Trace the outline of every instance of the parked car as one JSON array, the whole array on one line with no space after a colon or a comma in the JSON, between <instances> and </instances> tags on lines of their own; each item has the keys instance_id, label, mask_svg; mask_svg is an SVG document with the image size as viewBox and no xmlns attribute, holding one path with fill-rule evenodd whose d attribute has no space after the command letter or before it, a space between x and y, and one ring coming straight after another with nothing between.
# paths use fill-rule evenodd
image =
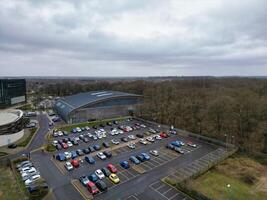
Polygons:
<instances>
[{"instance_id":1,"label":"parked car","mask_svg":"<svg viewBox=\"0 0 267 200\"><path fill-rule=\"evenodd\" d=\"M168 136L165 132L161 132L160 135L161 138L167 138Z\"/></svg>"},{"instance_id":2,"label":"parked car","mask_svg":"<svg viewBox=\"0 0 267 200\"><path fill-rule=\"evenodd\" d=\"M97 154L97 158L98 156L101 160L105 160L107 157L106 158L105 154L102 153L104 152L98 152Z\"/></svg>"},{"instance_id":3,"label":"parked car","mask_svg":"<svg viewBox=\"0 0 267 200\"><path fill-rule=\"evenodd\" d=\"M159 156L159 154L157 150L150 150L150 154L155 156Z\"/></svg>"},{"instance_id":4,"label":"parked car","mask_svg":"<svg viewBox=\"0 0 267 200\"><path fill-rule=\"evenodd\" d=\"M108 164L107 167L110 171L112 173L117 173L118 170L116 169L114 165L110 164Z\"/></svg>"},{"instance_id":5,"label":"parked car","mask_svg":"<svg viewBox=\"0 0 267 200\"><path fill-rule=\"evenodd\" d=\"M141 153L141 154L144 158L145 161L150 160L150 156L146 153Z\"/></svg>"},{"instance_id":6,"label":"parked car","mask_svg":"<svg viewBox=\"0 0 267 200\"><path fill-rule=\"evenodd\" d=\"M198 146L190 141L187 143L188 146L196 148Z\"/></svg>"},{"instance_id":7,"label":"parked car","mask_svg":"<svg viewBox=\"0 0 267 200\"><path fill-rule=\"evenodd\" d=\"M153 143L155 141L153 137L147 137L146 140Z\"/></svg>"},{"instance_id":8,"label":"parked car","mask_svg":"<svg viewBox=\"0 0 267 200\"><path fill-rule=\"evenodd\" d=\"M95 173L91 173L88 177L90 181L95 182L100 179L98 177Z\"/></svg>"},{"instance_id":9,"label":"parked car","mask_svg":"<svg viewBox=\"0 0 267 200\"><path fill-rule=\"evenodd\" d=\"M84 152L80 149L79 149L75 152L79 155L77 156L83 156L84 154Z\"/></svg>"},{"instance_id":10,"label":"parked car","mask_svg":"<svg viewBox=\"0 0 267 200\"><path fill-rule=\"evenodd\" d=\"M130 168L130 166L128 162L129 161L121 161L120 163L121 167L124 167L122 168L126 169Z\"/></svg>"},{"instance_id":11,"label":"parked car","mask_svg":"<svg viewBox=\"0 0 267 200\"><path fill-rule=\"evenodd\" d=\"M85 154L89 154L90 152L88 148L84 148L86 149L83 149L83 153Z\"/></svg>"},{"instance_id":12,"label":"parked car","mask_svg":"<svg viewBox=\"0 0 267 200\"><path fill-rule=\"evenodd\" d=\"M128 138L132 140L135 140L137 138L133 135L128 135Z\"/></svg>"},{"instance_id":13,"label":"parked car","mask_svg":"<svg viewBox=\"0 0 267 200\"><path fill-rule=\"evenodd\" d=\"M105 166L104 168L103 166L102 171L107 178L111 173Z\"/></svg>"},{"instance_id":14,"label":"parked car","mask_svg":"<svg viewBox=\"0 0 267 200\"><path fill-rule=\"evenodd\" d=\"M85 156L85 161L89 163L90 164L95 164L95 161L93 157L89 155L87 156Z\"/></svg>"},{"instance_id":15,"label":"parked car","mask_svg":"<svg viewBox=\"0 0 267 200\"><path fill-rule=\"evenodd\" d=\"M15 149L17 146L17 144L11 143L13 144L9 144L8 147L8 148L13 149Z\"/></svg>"},{"instance_id":16,"label":"parked car","mask_svg":"<svg viewBox=\"0 0 267 200\"><path fill-rule=\"evenodd\" d=\"M120 182L120 180L118 176L116 174L112 173L109 177L109 178L112 182L116 184Z\"/></svg>"},{"instance_id":17,"label":"parked car","mask_svg":"<svg viewBox=\"0 0 267 200\"><path fill-rule=\"evenodd\" d=\"M108 188L105 182L101 180L98 180L95 184L98 188L100 191L104 192L108 190Z\"/></svg>"},{"instance_id":18,"label":"parked car","mask_svg":"<svg viewBox=\"0 0 267 200\"><path fill-rule=\"evenodd\" d=\"M88 149L90 152L91 153L95 151L94 147L90 146L89 145Z\"/></svg>"},{"instance_id":19,"label":"parked car","mask_svg":"<svg viewBox=\"0 0 267 200\"><path fill-rule=\"evenodd\" d=\"M70 171L74 169L72 165L69 161L67 161L64 166L65 166L65 168L69 171Z\"/></svg>"},{"instance_id":20,"label":"parked car","mask_svg":"<svg viewBox=\"0 0 267 200\"><path fill-rule=\"evenodd\" d=\"M80 177L79 180L82 184L82 185L86 186L88 184L89 180L87 176L84 175Z\"/></svg>"},{"instance_id":21,"label":"parked car","mask_svg":"<svg viewBox=\"0 0 267 200\"><path fill-rule=\"evenodd\" d=\"M105 176L103 172L99 169L98 168L95 172L95 173L98 177L99 179L103 179Z\"/></svg>"},{"instance_id":22,"label":"parked car","mask_svg":"<svg viewBox=\"0 0 267 200\"><path fill-rule=\"evenodd\" d=\"M26 186L27 186L41 178L41 176L39 175L36 175L32 176L32 177L28 179L24 182Z\"/></svg>"},{"instance_id":23,"label":"parked car","mask_svg":"<svg viewBox=\"0 0 267 200\"><path fill-rule=\"evenodd\" d=\"M96 144L93 146L96 151L100 150L102 148L97 144Z\"/></svg>"},{"instance_id":24,"label":"parked car","mask_svg":"<svg viewBox=\"0 0 267 200\"><path fill-rule=\"evenodd\" d=\"M106 148L109 148L110 146L108 142L103 142L103 146Z\"/></svg>"},{"instance_id":25,"label":"parked car","mask_svg":"<svg viewBox=\"0 0 267 200\"><path fill-rule=\"evenodd\" d=\"M95 184L93 184L95 183L90 181L87 183L87 187L90 193L94 195L98 193L99 193L99 191Z\"/></svg>"},{"instance_id":26,"label":"parked car","mask_svg":"<svg viewBox=\"0 0 267 200\"><path fill-rule=\"evenodd\" d=\"M79 166L79 161L75 159L73 159L72 161L71 159L71 164L74 168L78 168Z\"/></svg>"},{"instance_id":27,"label":"parked car","mask_svg":"<svg viewBox=\"0 0 267 200\"><path fill-rule=\"evenodd\" d=\"M107 158L111 158L112 157L112 153L108 151L103 151L103 153Z\"/></svg>"},{"instance_id":28,"label":"parked car","mask_svg":"<svg viewBox=\"0 0 267 200\"><path fill-rule=\"evenodd\" d=\"M144 139L140 139L139 141L140 143L145 145L149 143Z\"/></svg>"},{"instance_id":29,"label":"parked car","mask_svg":"<svg viewBox=\"0 0 267 200\"><path fill-rule=\"evenodd\" d=\"M120 142L118 140L114 139L112 139L111 142L116 145L118 145Z\"/></svg>"},{"instance_id":30,"label":"parked car","mask_svg":"<svg viewBox=\"0 0 267 200\"><path fill-rule=\"evenodd\" d=\"M123 137L119 139L122 139L120 140L124 142L128 142L128 141L127 137Z\"/></svg>"},{"instance_id":31,"label":"parked car","mask_svg":"<svg viewBox=\"0 0 267 200\"><path fill-rule=\"evenodd\" d=\"M131 149L135 149L136 147L135 143L129 143L127 146Z\"/></svg>"},{"instance_id":32,"label":"parked car","mask_svg":"<svg viewBox=\"0 0 267 200\"><path fill-rule=\"evenodd\" d=\"M135 156L131 156L130 159L130 161L134 162L133 163L137 165L140 164L140 160L138 160Z\"/></svg>"},{"instance_id":33,"label":"parked car","mask_svg":"<svg viewBox=\"0 0 267 200\"><path fill-rule=\"evenodd\" d=\"M168 144L167 143L166 148L173 150L175 148L172 144Z\"/></svg>"},{"instance_id":34,"label":"parked car","mask_svg":"<svg viewBox=\"0 0 267 200\"><path fill-rule=\"evenodd\" d=\"M144 136L144 134L140 133L139 133L135 135L138 137L141 138L145 137Z\"/></svg>"},{"instance_id":35,"label":"parked car","mask_svg":"<svg viewBox=\"0 0 267 200\"><path fill-rule=\"evenodd\" d=\"M181 154L184 154L184 152L181 148L177 147L175 147L174 150L175 151Z\"/></svg>"},{"instance_id":36,"label":"parked car","mask_svg":"<svg viewBox=\"0 0 267 200\"><path fill-rule=\"evenodd\" d=\"M76 151L71 151L71 158L74 159L78 157L78 153L77 155Z\"/></svg>"}]
</instances>

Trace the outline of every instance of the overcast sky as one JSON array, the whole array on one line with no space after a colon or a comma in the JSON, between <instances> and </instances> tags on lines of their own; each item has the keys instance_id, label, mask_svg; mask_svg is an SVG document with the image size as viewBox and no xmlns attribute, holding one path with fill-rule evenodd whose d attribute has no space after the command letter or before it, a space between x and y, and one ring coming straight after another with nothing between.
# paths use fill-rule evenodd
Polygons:
<instances>
[{"instance_id":1,"label":"overcast sky","mask_svg":"<svg viewBox=\"0 0 267 200\"><path fill-rule=\"evenodd\" d=\"M219 76L230 75L267 75L267 0L61 0L0 0L0 76L22 76L27 75L50 76L157 76L176 75L180 76L203 75L215 75Z\"/></svg>"}]
</instances>

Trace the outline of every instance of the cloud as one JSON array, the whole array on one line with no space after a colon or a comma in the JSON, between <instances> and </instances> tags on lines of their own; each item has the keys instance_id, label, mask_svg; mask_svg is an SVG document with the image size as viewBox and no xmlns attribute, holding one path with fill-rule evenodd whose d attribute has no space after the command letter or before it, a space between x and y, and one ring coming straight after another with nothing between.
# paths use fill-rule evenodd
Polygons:
<instances>
[{"instance_id":1,"label":"cloud","mask_svg":"<svg viewBox=\"0 0 267 200\"><path fill-rule=\"evenodd\" d=\"M12 76L17 75L44 75L123 76L181 75L267 75L267 29L265 25L267 18L267 2L263 0L196 0L146 0L114 0L111 5L110 0L93 0L89 1L83 0L71 1L55 0L33 1L8 0L0 2L0 75Z\"/></svg>"}]
</instances>

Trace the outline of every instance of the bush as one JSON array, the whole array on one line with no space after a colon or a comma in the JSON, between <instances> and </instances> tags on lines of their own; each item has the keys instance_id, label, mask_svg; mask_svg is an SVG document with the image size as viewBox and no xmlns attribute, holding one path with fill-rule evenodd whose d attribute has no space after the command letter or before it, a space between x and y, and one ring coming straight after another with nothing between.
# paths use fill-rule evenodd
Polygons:
<instances>
[{"instance_id":1,"label":"bush","mask_svg":"<svg viewBox=\"0 0 267 200\"><path fill-rule=\"evenodd\" d=\"M53 144L47 144L45 148L46 151L51 152L57 151L56 150L55 146L51 145Z\"/></svg>"}]
</instances>

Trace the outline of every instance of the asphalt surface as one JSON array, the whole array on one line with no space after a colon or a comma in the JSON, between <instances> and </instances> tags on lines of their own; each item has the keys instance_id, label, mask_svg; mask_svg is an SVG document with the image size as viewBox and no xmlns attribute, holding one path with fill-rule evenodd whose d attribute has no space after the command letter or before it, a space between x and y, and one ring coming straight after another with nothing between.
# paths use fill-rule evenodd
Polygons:
<instances>
[{"instance_id":1,"label":"asphalt surface","mask_svg":"<svg viewBox=\"0 0 267 200\"><path fill-rule=\"evenodd\" d=\"M71 172L61 173L52 160L52 154L49 154L38 151L31 154L31 159L43 178L47 181L48 185L52 188L56 198L59 200L74 200L83 199L82 195L75 189L71 183L71 180L77 179L82 175L87 175L96 170L105 166L109 163L116 164L123 160L128 160L131 155L136 155L142 152L147 152L152 149L157 149L159 150L169 142L177 139L181 139L185 141L189 140L194 142L200 147L189 153L168 160L161 165L147 171L143 174L137 174L133 175L134 171L129 171L125 170L120 177L125 176L130 173L132 175L123 183L111 186L108 192L97 195L93 198L98 200L113 199L140 199L147 200L151 199L155 200L168 199L189 199L187 196L176 190L176 191L168 186L152 187L163 177L168 175L177 168L185 166L217 149L219 147L212 145L203 143L192 138L184 138L181 136L172 136L172 137L147 145L137 144L138 149L131 150L124 147L111 158L105 161L96 158L96 165L90 165L87 163L83 163L81 167ZM44 138L49 129L49 120L45 114L41 114L37 116L40 127L32 142L27 149L12 156L14 158L19 156L23 153L27 153L42 146L45 141ZM90 145L97 144L102 144L103 141L109 141L114 138L118 139L125 135L134 134L134 135L140 132L144 132L148 129L141 129L129 133L125 133L121 135L114 136L110 136L100 141L91 141L88 143L81 142L79 146L75 146L70 149L66 151L81 149ZM132 124L136 121L130 122L123 122L127 124ZM165 194L170 196L170 198L164 196ZM159 193L163 193L164 195L159 195ZM165 159L163 155L161 159ZM162 192L162 188L166 190ZM75 134L76 137L79 134Z\"/></svg>"}]
</instances>

